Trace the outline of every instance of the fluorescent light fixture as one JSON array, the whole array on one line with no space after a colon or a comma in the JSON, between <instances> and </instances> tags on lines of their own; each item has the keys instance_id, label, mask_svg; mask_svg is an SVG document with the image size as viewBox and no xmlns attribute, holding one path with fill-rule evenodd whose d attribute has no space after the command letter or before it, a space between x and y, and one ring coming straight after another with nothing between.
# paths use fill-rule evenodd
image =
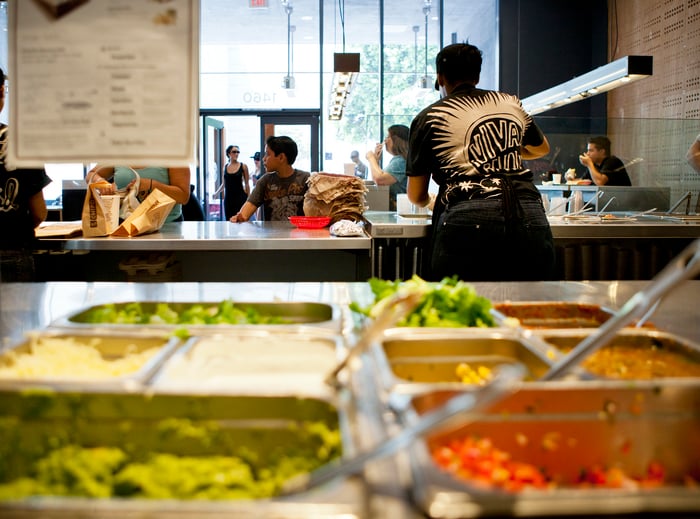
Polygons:
<instances>
[{"instance_id":1,"label":"fluorescent light fixture","mask_svg":"<svg viewBox=\"0 0 700 519\"><path fill-rule=\"evenodd\" d=\"M360 53L334 53L334 72L333 81L329 104L329 120L340 120L349 94L355 81L360 69Z\"/></svg>"},{"instance_id":2,"label":"fluorescent light fixture","mask_svg":"<svg viewBox=\"0 0 700 519\"><path fill-rule=\"evenodd\" d=\"M619 59L566 82L526 98L522 100L523 107L531 116L599 94L652 75L653 71L653 57L632 55Z\"/></svg>"}]
</instances>

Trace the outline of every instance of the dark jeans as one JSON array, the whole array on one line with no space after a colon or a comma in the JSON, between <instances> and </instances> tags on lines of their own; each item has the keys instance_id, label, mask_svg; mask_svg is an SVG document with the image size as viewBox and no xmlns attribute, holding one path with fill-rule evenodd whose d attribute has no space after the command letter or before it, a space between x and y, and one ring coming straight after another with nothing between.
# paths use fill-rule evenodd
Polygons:
<instances>
[{"instance_id":1,"label":"dark jeans","mask_svg":"<svg viewBox=\"0 0 700 519\"><path fill-rule=\"evenodd\" d=\"M502 200L471 200L451 205L442 214L434 231L431 265L433 279L439 280L446 276L457 275L460 279L468 281L509 281L548 280L553 278L555 267L555 253L552 233L540 200L519 200L523 211L523 217L507 224L504 217Z\"/></svg>"},{"instance_id":2,"label":"dark jeans","mask_svg":"<svg viewBox=\"0 0 700 519\"><path fill-rule=\"evenodd\" d=\"M32 253L29 251L16 250L18 251L0 251L0 282L30 282L35 281L35 265Z\"/></svg>"}]
</instances>

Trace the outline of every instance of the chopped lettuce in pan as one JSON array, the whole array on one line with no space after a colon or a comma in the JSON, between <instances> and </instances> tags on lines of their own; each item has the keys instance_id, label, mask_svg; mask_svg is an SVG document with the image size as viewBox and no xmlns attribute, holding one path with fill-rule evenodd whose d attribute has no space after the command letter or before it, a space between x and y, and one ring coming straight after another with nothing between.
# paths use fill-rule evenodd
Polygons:
<instances>
[{"instance_id":1,"label":"chopped lettuce in pan","mask_svg":"<svg viewBox=\"0 0 700 519\"><path fill-rule=\"evenodd\" d=\"M365 307L354 301L350 305L350 310L369 317L374 317L378 315L385 301L398 291L419 291L424 294L416 308L404 319L398 322L398 326L419 327L495 327L496 323L490 313L492 305L490 300L477 294L473 286L454 277L447 277L439 282L428 282L415 275L409 280L405 281L400 280L390 281L372 277L368 282L374 295L374 301Z\"/></svg>"}]
</instances>

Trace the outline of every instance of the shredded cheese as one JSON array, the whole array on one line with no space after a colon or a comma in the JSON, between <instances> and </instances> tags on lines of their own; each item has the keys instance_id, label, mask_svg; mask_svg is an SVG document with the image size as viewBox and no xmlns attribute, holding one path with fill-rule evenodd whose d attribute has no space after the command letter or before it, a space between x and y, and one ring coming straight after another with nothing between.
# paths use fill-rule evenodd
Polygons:
<instances>
[{"instance_id":1,"label":"shredded cheese","mask_svg":"<svg viewBox=\"0 0 700 519\"><path fill-rule=\"evenodd\" d=\"M87 343L82 343L72 338L44 337L34 337L30 342L29 352L9 351L0 362L0 379L24 379L54 377L84 379L88 378L119 377L136 372L153 356L161 349L156 347L139 352L135 344L127 344L123 356L108 360L102 356L99 347L101 339L93 338Z\"/></svg>"}]
</instances>

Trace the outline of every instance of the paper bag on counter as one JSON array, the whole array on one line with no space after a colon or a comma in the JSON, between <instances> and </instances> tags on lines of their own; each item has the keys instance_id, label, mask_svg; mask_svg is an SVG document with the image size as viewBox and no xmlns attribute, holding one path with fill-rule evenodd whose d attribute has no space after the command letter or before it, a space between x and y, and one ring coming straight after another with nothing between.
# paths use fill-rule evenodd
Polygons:
<instances>
[{"instance_id":1,"label":"paper bag on counter","mask_svg":"<svg viewBox=\"0 0 700 519\"><path fill-rule=\"evenodd\" d=\"M157 231L163 226L168 215L175 204L175 200L158 189L154 189L133 212L112 234L114 236L136 236Z\"/></svg>"},{"instance_id":2,"label":"paper bag on counter","mask_svg":"<svg viewBox=\"0 0 700 519\"><path fill-rule=\"evenodd\" d=\"M118 227L119 222L120 199L119 195L102 195L99 190L110 185L106 182L90 183L88 185L81 218L83 236L87 237L104 236L108 236Z\"/></svg>"}]
</instances>

